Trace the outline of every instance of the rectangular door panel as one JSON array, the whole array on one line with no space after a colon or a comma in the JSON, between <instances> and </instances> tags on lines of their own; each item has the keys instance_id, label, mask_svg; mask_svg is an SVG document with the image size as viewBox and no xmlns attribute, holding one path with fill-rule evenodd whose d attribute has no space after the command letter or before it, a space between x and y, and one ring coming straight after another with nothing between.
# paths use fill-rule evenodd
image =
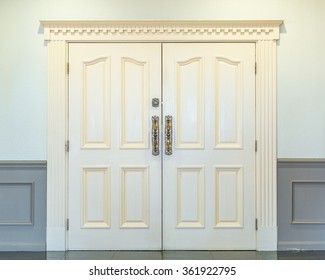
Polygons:
<instances>
[{"instance_id":1,"label":"rectangular door panel","mask_svg":"<svg viewBox=\"0 0 325 280\"><path fill-rule=\"evenodd\" d=\"M110 81L108 80L110 76L110 57L102 57L91 61L83 61L82 94L83 99L81 104L82 124L81 136L82 140L82 148L101 149L110 147L110 139L111 135L110 130L110 91L109 87Z\"/></svg>"},{"instance_id":2,"label":"rectangular door panel","mask_svg":"<svg viewBox=\"0 0 325 280\"><path fill-rule=\"evenodd\" d=\"M92 166L93 167L82 167L82 206L81 204L82 212L82 220L81 228L109 228L110 226L111 213L110 200L110 166L104 167L100 166L96 167Z\"/></svg>"},{"instance_id":3,"label":"rectangular door panel","mask_svg":"<svg viewBox=\"0 0 325 280\"><path fill-rule=\"evenodd\" d=\"M149 107L149 101L148 96L149 84L148 61L140 61L127 57L123 57L121 62L122 64L122 95L121 112L122 116L121 139L121 149L141 149L148 148L148 123L149 117L148 113Z\"/></svg>"},{"instance_id":4,"label":"rectangular door panel","mask_svg":"<svg viewBox=\"0 0 325 280\"><path fill-rule=\"evenodd\" d=\"M127 166L129 167L121 167L121 185L122 189L121 202L121 208L122 213L121 218L121 228L149 228L149 222L148 218L150 215L149 203L148 198L148 171L149 167Z\"/></svg>"},{"instance_id":5,"label":"rectangular door panel","mask_svg":"<svg viewBox=\"0 0 325 280\"><path fill-rule=\"evenodd\" d=\"M190 167L178 167L177 170L177 228L189 228L204 227L204 214L205 216L204 207L204 187L204 167L198 166L200 167L192 166Z\"/></svg>"},{"instance_id":6,"label":"rectangular door panel","mask_svg":"<svg viewBox=\"0 0 325 280\"><path fill-rule=\"evenodd\" d=\"M215 92L216 95L215 100L215 124L216 146L217 149L232 148L230 149L238 148L242 148L242 124L243 120L242 111L242 102L243 82L242 84L243 69L241 61L233 61L223 58L216 58L216 65L215 73L216 77Z\"/></svg>"},{"instance_id":7,"label":"rectangular door panel","mask_svg":"<svg viewBox=\"0 0 325 280\"><path fill-rule=\"evenodd\" d=\"M243 170L242 166L216 166L215 169L215 211L216 223L215 227L225 228L230 227L243 227L243 207L244 203L243 198Z\"/></svg>"},{"instance_id":8,"label":"rectangular door panel","mask_svg":"<svg viewBox=\"0 0 325 280\"><path fill-rule=\"evenodd\" d=\"M184 61L177 62L176 79L176 92L175 129L177 135L175 148L185 148L189 149L202 148L204 147L204 109L202 101L204 97L203 85L202 81L203 77L203 62L201 57L195 57L194 58Z\"/></svg>"}]
</instances>

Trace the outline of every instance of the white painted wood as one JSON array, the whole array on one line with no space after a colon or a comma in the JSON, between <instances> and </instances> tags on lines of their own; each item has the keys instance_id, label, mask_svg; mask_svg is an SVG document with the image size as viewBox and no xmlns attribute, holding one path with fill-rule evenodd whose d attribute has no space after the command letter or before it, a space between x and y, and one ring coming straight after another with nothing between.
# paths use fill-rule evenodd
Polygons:
<instances>
[{"instance_id":1,"label":"white painted wood","mask_svg":"<svg viewBox=\"0 0 325 280\"><path fill-rule=\"evenodd\" d=\"M151 76L148 71L150 66L148 61L140 61L127 57L123 57L121 62L122 64L122 76L121 80L122 84L121 90L122 100L121 99L122 105L121 112L122 116L121 123L122 127L121 134L121 148L126 149L141 149L148 148L148 137L149 133L148 128L148 120L149 100L148 95L150 80L147 79Z\"/></svg>"},{"instance_id":2,"label":"white painted wood","mask_svg":"<svg viewBox=\"0 0 325 280\"><path fill-rule=\"evenodd\" d=\"M66 69L66 64L67 46L66 41L52 41L47 43L49 72L48 79L48 101L47 151L47 228L46 233L47 237L47 250L66 250L66 194L67 190L66 185L66 159L65 146L67 138L67 111L66 94L67 90Z\"/></svg>"},{"instance_id":3,"label":"white painted wood","mask_svg":"<svg viewBox=\"0 0 325 280\"><path fill-rule=\"evenodd\" d=\"M111 209L110 208L110 190L111 186L110 173L110 166L104 167L100 166L84 167L83 165L81 173L82 177L81 204L81 228L85 229L88 228L110 228Z\"/></svg>"},{"instance_id":4,"label":"white painted wood","mask_svg":"<svg viewBox=\"0 0 325 280\"><path fill-rule=\"evenodd\" d=\"M149 228L150 216L151 216L149 204L156 203L156 201L149 201L149 188L148 183L149 167L147 166L142 167L136 166L127 166L129 167L121 166L121 187L122 191L121 202L121 228ZM159 188L156 192L160 192ZM152 185L152 187L156 186L158 185Z\"/></svg>"},{"instance_id":5,"label":"white painted wood","mask_svg":"<svg viewBox=\"0 0 325 280\"><path fill-rule=\"evenodd\" d=\"M45 28L44 32L45 40L59 40L78 41L82 40L103 41L123 41L125 40L156 41L160 42L165 41L217 41L221 42L228 41L246 41L269 40L275 40L279 39L279 27L283 22L280 20L213 20L208 21L202 20L167 20L143 21L139 20L119 21L92 21L64 20L60 21L44 20L40 22Z\"/></svg>"},{"instance_id":6,"label":"white painted wood","mask_svg":"<svg viewBox=\"0 0 325 280\"><path fill-rule=\"evenodd\" d=\"M204 103L203 105L204 95L203 82L204 74L202 66L203 62L201 57L196 57L183 61L178 61L175 66L177 70L175 75L176 83L175 93L177 102L176 101L175 119L177 123L175 127L177 136L175 146L176 148L195 149L204 147Z\"/></svg>"},{"instance_id":7,"label":"white painted wood","mask_svg":"<svg viewBox=\"0 0 325 280\"><path fill-rule=\"evenodd\" d=\"M160 93L160 82L153 84L152 73L155 69L147 69L150 60L140 62L134 58L125 58L126 54L135 58L151 52L150 63L159 66L160 53L158 44L148 45L112 44L75 44L70 47L70 124L69 128L71 147L69 162L69 218L70 222L69 241L69 249L119 249L127 242L132 246L139 249L152 249L159 245L160 219L157 199L162 190L164 195L163 249L225 249L230 248L255 249L254 174L254 161L250 160L254 155L254 82L255 48L254 44L163 44L163 85L164 115L175 115L175 128L173 134L176 139L181 138L172 155L164 157L164 177L151 175L160 174L161 166L152 164L153 157L144 144L150 122L147 112L149 108L148 91L150 85ZM94 149L84 149L79 143L83 131L82 124L85 113L89 119L87 102L100 105L103 109L102 100L110 100L109 115L116 116L110 137L112 144L111 148L101 149L100 154ZM214 149L214 132L220 125L226 127L234 123L234 117L224 118L223 122L214 122L215 108L227 107L222 103L219 92L231 95L228 107L232 106L237 122L242 122L245 129L245 147L235 152L231 147ZM91 75L84 75L84 61L101 61L106 55L110 58L112 69L116 69L117 75L100 67ZM243 64L235 71L224 70L215 62L218 57L224 60L228 57L241 60L236 65ZM82 167L82 193L81 206L76 198L80 195L78 173ZM145 243L146 231L158 234L150 236L159 242L155 244ZM113 173L108 174L108 169L97 164L109 165L110 170L120 169L120 179ZM184 234L192 235L192 245L181 240ZM120 217L120 229L114 230L114 217ZM222 239L218 231L227 232L232 238ZM151 226L152 216L157 219L156 224ZM134 230L137 229L138 239L133 238ZM213 165L217 163L224 165L218 169ZM244 167L246 171L245 180L242 172ZM98 114L101 119L108 114ZM123 53L132 47L134 51ZM125 166L125 161L134 163ZM169 202L176 197L175 204ZM131 245L129 239L133 240L135 244ZM149 197L149 188L153 196ZM103 72L110 77L103 77ZM106 121L99 121L100 126ZM232 164L242 164L237 167ZM164 184L161 190L161 180ZM116 200L120 202L114 206ZM106 239L115 241L110 243ZM121 232L125 233L122 239ZM107 87L108 81L112 81Z\"/></svg>"},{"instance_id":8,"label":"white painted wood","mask_svg":"<svg viewBox=\"0 0 325 280\"><path fill-rule=\"evenodd\" d=\"M183 138L182 131L183 123L190 124L193 130L192 134L197 135L197 131L204 131L205 137L201 137L202 141L201 149L196 149L190 145L186 147L174 145L173 155L164 155L164 202L163 206L164 216L163 226L164 236L164 249L178 250L195 249L207 250L242 249L252 250L256 248L255 237L255 152L254 148L255 138L255 70L255 44L250 43L234 44L229 43L219 44L210 43L198 44L178 44L165 44L163 50L163 77L164 115L174 116L174 128L173 135L175 144L179 142L178 137ZM226 135L228 126L234 131L239 122L242 128L240 132L243 136L242 147L229 145L215 149L215 131L225 131ZM183 165L194 168L199 165L204 171L204 178L199 180L194 177L180 180L180 169ZM194 212L201 223L201 227L180 227L178 223L179 217L187 217L188 221L195 222ZM180 76L180 65L185 65L184 61L189 62L195 62L195 70L183 71ZM217 61L236 61L230 66L220 67ZM223 110L228 110L232 113L229 117ZM221 114L222 121L213 121L220 118ZM188 206L193 203L193 210ZM231 142L226 137L224 141ZM187 187L190 191L183 191ZM193 194L196 187L197 193Z\"/></svg>"},{"instance_id":9,"label":"white painted wood","mask_svg":"<svg viewBox=\"0 0 325 280\"><path fill-rule=\"evenodd\" d=\"M69 164L69 214L68 249L73 250L135 249L142 250L160 249L161 245L161 171L159 158L152 155L149 145L150 115L160 115L159 107L150 109L149 105L152 98L160 98L160 44L77 44L70 44L69 51L70 74L69 79L69 135L70 141ZM84 147L82 142L85 123L89 132L93 132L92 143L98 142L100 146ZM92 67L92 74L88 68L85 76L85 66L90 63L99 67ZM100 144L106 133L108 146ZM98 105L98 111L92 116L89 112L95 110Z\"/></svg>"},{"instance_id":10,"label":"white painted wood","mask_svg":"<svg viewBox=\"0 0 325 280\"><path fill-rule=\"evenodd\" d=\"M204 172L204 168L201 166L182 166L177 168L177 180L176 184L177 192L177 221L176 228L204 228L204 215L205 195ZM167 208L165 211L169 211Z\"/></svg>"},{"instance_id":11,"label":"white painted wood","mask_svg":"<svg viewBox=\"0 0 325 280\"><path fill-rule=\"evenodd\" d=\"M258 151L256 154L256 172L257 194L257 216L259 225L259 229L257 237L257 247L261 250L277 250L277 170L277 140L276 133L277 133L276 124L276 41L258 41L256 45L256 58L257 64L256 87L257 92L256 96L256 137L258 144Z\"/></svg>"},{"instance_id":12,"label":"white painted wood","mask_svg":"<svg viewBox=\"0 0 325 280\"><path fill-rule=\"evenodd\" d=\"M106 57L96 59L93 61L82 61L83 72L82 75L83 86L82 91L83 103L82 105L83 115L81 131L83 141L82 148L89 148L93 149L98 148L109 148L110 144L110 119L111 117L109 108L110 106L110 90L108 87L110 83L109 78L111 75L110 70L111 72L110 59Z\"/></svg>"},{"instance_id":13,"label":"white painted wood","mask_svg":"<svg viewBox=\"0 0 325 280\"><path fill-rule=\"evenodd\" d=\"M272 219L262 225L257 233L257 250L277 250L276 195L276 136L276 40L279 40L279 27L283 22L279 20L189 21L70 21L63 20L55 21L44 20L40 22L44 28L44 37L48 54L48 95L47 180L47 250L66 250L66 240L65 221L67 217L66 200L67 184L65 180L66 176L67 164L64 146L68 136L66 123L68 119L67 100L67 77L66 64L68 60L66 46L68 42L97 42L101 41L110 42L131 41L142 42L171 42L256 42L257 73L256 78L256 129L259 149L256 154L257 195L256 199L257 215L259 220L271 215ZM266 203L267 193L271 194L270 203Z\"/></svg>"},{"instance_id":14,"label":"white painted wood","mask_svg":"<svg viewBox=\"0 0 325 280\"><path fill-rule=\"evenodd\" d=\"M215 166L215 228L233 228L235 227L240 228L244 227L244 213L245 215L244 203L248 203L244 199L243 166Z\"/></svg>"},{"instance_id":15,"label":"white painted wood","mask_svg":"<svg viewBox=\"0 0 325 280\"><path fill-rule=\"evenodd\" d=\"M243 82L243 65L242 61L232 61L226 58L217 57L215 66L216 76L216 94L215 123L216 121L215 130L215 135L216 149L222 149L229 148L231 149L242 148L243 136L242 126L243 124L243 94L242 90Z\"/></svg>"}]
</instances>

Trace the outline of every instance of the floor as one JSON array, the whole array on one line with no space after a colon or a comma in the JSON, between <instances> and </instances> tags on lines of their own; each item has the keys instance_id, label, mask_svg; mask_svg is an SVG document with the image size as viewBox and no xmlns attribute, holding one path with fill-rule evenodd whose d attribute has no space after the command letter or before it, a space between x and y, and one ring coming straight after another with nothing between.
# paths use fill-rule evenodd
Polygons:
<instances>
[{"instance_id":1,"label":"floor","mask_svg":"<svg viewBox=\"0 0 325 280\"><path fill-rule=\"evenodd\" d=\"M268 252L246 251L65 251L60 252L0 252L0 260L325 260L325 251L278 251Z\"/></svg>"}]
</instances>

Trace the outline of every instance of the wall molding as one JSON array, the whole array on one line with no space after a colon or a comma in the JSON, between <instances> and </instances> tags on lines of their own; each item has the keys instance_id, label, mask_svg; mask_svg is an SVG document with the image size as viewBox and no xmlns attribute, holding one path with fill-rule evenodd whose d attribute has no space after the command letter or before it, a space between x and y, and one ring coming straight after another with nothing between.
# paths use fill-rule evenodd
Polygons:
<instances>
[{"instance_id":1,"label":"wall molding","mask_svg":"<svg viewBox=\"0 0 325 280\"><path fill-rule=\"evenodd\" d=\"M48 250L66 250L65 224L67 203L66 199L67 187L67 156L64 148L67 137L67 105L68 81L66 71L68 43L73 42L254 42L256 46L256 60L258 67L256 78L256 134L259 148L256 154L256 199L257 217L260 224L257 233L257 242L256 249L261 250L276 250L277 246L276 179L276 138L276 42L279 38L281 20L183 21L48 21L44 20L40 22L44 29L44 34L48 55L48 104L47 159L48 164L47 189L47 240Z\"/></svg>"},{"instance_id":2,"label":"wall molding","mask_svg":"<svg viewBox=\"0 0 325 280\"><path fill-rule=\"evenodd\" d=\"M320 219L319 217L317 218L312 219L311 216L309 219L303 218L305 219L297 219L295 216L296 208L297 208L296 204L295 197L297 191L297 187L299 187L299 185L307 185L317 187L315 186L319 187L321 186L324 190L324 195L325 193L325 181L323 180L292 180L291 182L292 194L292 224L325 224L325 217ZM317 197L321 199L323 205L324 198L321 198L320 193L317 193ZM316 206L315 204L316 202L315 198L314 196L313 203L313 208L317 207ZM310 188L307 195L310 196L312 191ZM305 206L306 202L304 199L304 204Z\"/></svg>"},{"instance_id":3,"label":"wall molding","mask_svg":"<svg viewBox=\"0 0 325 280\"><path fill-rule=\"evenodd\" d=\"M279 158L277 161L278 168L279 167L286 167L290 168L303 167L325 167L325 159L323 158Z\"/></svg>"},{"instance_id":4,"label":"wall molding","mask_svg":"<svg viewBox=\"0 0 325 280\"><path fill-rule=\"evenodd\" d=\"M1 230L1 226L10 226L14 225L21 226L32 226L34 225L34 221L35 197L35 184L34 182L26 181L0 181L0 191L1 193L1 188L5 188L9 186L11 186L11 188L28 187L29 187L30 191L30 197L29 195L30 203L29 212L30 216L28 220L13 220L9 221L7 220L3 221L2 222L0 218L0 228ZM15 204L17 203L12 203Z\"/></svg>"},{"instance_id":5,"label":"wall molding","mask_svg":"<svg viewBox=\"0 0 325 280\"><path fill-rule=\"evenodd\" d=\"M19 169L32 169L34 168L39 169L41 168L46 169L47 162L46 161L36 160L0 160L0 168L3 169L9 168L10 169L16 168Z\"/></svg>"}]
</instances>

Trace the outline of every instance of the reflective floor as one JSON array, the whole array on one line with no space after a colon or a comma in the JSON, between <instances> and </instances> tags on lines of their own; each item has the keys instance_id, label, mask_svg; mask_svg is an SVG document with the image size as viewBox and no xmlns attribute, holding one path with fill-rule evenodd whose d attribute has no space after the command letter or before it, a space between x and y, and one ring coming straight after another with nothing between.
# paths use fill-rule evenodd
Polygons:
<instances>
[{"instance_id":1,"label":"reflective floor","mask_svg":"<svg viewBox=\"0 0 325 280\"><path fill-rule=\"evenodd\" d=\"M60 252L0 252L0 260L325 260L325 251L289 251L267 252L245 251L65 251Z\"/></svg>"}]
</instances>

